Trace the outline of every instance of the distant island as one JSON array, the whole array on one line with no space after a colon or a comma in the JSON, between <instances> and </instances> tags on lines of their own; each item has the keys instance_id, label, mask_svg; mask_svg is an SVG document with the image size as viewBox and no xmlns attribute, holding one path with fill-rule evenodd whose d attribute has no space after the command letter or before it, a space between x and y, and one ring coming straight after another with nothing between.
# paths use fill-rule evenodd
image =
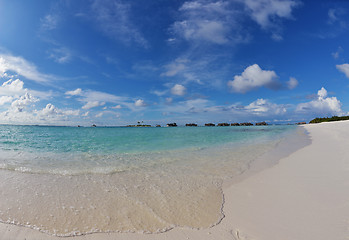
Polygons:
<instances>
[{"instance_id":1,"label":"distant island","mask_svg":"<svg viewBox=\"0 0 349 240\"><path fill-rule=\"evenodd\" d=\"M309 123L316 123L327 122L338 121L349 120L349 116L340 116L342 117L335 116L331 116L333 117L316 118L310 121Z\"/></svg>"}]
</instances>

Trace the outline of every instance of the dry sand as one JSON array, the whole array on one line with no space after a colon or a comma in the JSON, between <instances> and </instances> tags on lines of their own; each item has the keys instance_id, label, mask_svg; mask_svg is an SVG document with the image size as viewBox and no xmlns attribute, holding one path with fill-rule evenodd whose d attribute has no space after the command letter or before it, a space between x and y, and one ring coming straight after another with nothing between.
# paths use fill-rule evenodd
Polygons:
<instances>
[{"instance_id":1,"label":"dry sand","mask_svg":"<svg viewBox=\"0 0 349 240\"><path fill-rule=\"evenodd\" d=\"M101 239L126 239L130 240L137 239L196 239L271 240L340 240L349 239L349 120L340 122L326 123L305 126L312 139L312 144L305 147L280 160L278 164L253 175L224 189L225 202L224 211L225 217L220 224L209 229L197 230L176 228L166 233L158 234L120 234L116 233L104 234L94 234L70 238L74 240ZM53 237L28 228L5 224L0 224L0 239L13 240L42 240L63 239L58 237Z\"/></svg>"}]
</instances>

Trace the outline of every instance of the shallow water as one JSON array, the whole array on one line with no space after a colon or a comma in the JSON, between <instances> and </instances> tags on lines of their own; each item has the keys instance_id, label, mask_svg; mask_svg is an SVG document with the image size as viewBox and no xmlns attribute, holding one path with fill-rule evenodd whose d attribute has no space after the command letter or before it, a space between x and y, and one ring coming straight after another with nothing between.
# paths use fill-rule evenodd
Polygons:
<instances>
[{"instance_id":1,"label":"shallow water","mask_svg":"<svg viewBox=\"0 0 349 240\"><path fill-rule=\"evenodd\" d=\"M20 126L0 126L0 190L2 194L0 204L0 221L26 226L57 236L70 236L96 232L141 232L152 233L166 231L177 226L193 228L207 228L220 222L223 217L223 196L221 187L224 180L238 175L247 170L252 162L260 156L274 148L287 135L295 132L295 126L240 127L214 127L142 128L83 128Z\"/></svg>"}]
</instances>

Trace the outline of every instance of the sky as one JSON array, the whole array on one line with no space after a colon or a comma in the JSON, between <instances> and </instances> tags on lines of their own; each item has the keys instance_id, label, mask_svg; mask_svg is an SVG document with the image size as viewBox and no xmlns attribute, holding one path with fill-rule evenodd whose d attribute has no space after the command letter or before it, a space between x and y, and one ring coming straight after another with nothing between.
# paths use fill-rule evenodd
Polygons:
<instances>
[{"instance_id":1,"label":"sky","mask_svg":"<svg viewBox=\"0 0 349 240\"><path fill-rule=\"evenodd\" d=\"M186 123L253 122L266 121L271 124L292 123L311 120L316 117L340 116L349 114L349 1L333 0L151 0L0 0L0 124L78 125L121 126L142 121L146 124Z\"/></svg>"}]
</instances>

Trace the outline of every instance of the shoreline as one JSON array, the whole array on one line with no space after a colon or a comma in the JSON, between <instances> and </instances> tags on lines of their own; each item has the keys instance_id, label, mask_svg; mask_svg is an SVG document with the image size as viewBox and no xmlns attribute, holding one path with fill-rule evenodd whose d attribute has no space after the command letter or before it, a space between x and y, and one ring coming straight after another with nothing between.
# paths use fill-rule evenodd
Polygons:
<instances>
[{"instance_id":1,"label":"shoreline","mask_svg":"<svg viewBox=\"0 0 349 240\"><path fill-rule=\"evenodd\" d=\"M320 233L327 237L321 238L320 234L313 237L309 235L305 238L300 237L296 238L288 233L289 229L282 228L278 230L273 228L274 223L270 219L271 216L262 211L269 212L278 201L263 201L263 199L272 196L277 196L279 191L286 187L293 189L292 182L286 182L291 185L269 188L269 185L265 186L265 181L268 180L276 184L280 180L279 177L287 174L290 169L297 172L302 170L302 166L294 166L294 161L303 161L308 157L314 147L319 150L318 142L322 132L329 135L333 134L319 130L323 125L306 125L305 128L309 133L313 142L306 146L277 160L276 165L272 166L265 166L261 168L257 165L253 172L247 171L247 175L238 180L228 184L223 187L223 192L225 201L223 211L225 216L219 224L213 227L207 229L197 230L176 227L168 232L155 234L123 233L96 233L70 238L75 240L117 239L208 239L242 239L246 240L261 239L276 240L283 239L308 239L329 239L327 234ZM33 239L37 240L44 239L62 239L62 237L55 237L24 227L2 223L0 223L0 232L4 233L2 239L25 239L29 240ZM349 133L349 121L345 123L329 123L333 125L346 125ZM327 137L324 142L333 140L332 149L336 144L335 139ZM282 213L285 209L271 211L276 215ZM287 209L289 217L296 217ZM285 169L284 164L292 166ZM295 227L296 232L301 233L301 231ZM289 204L286 199L284 199L280 196L282 200ZM273 232L270 237L267 232ZM294 195L291 199L298 199ZM345 239L335 237L331 239ZM320 149L324 146L320 144ZM254 194L255 190L259 194ZM262 208L260 204L265 204ZM292 223L294 226L298 223ZM325 230L318 229L321 232ZM304 152L308 154L304 156ZM258 199L254 199L257 195Z\"/></svg>"}]
</instances>

